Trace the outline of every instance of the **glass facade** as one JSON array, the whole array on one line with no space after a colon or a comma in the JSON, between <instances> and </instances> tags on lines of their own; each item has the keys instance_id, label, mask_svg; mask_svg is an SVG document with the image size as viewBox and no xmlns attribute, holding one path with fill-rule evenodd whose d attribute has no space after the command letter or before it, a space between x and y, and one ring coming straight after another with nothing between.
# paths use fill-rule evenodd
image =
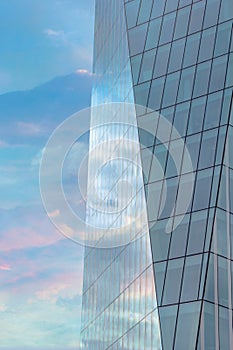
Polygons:
<instances>
[{"instance_id":1,"label":"glass facade","mask_svg":"<svg viewBox=\"0 0 233 350\"><path fill-rule=\"evenodd\" d=\"M167 131L167 147L162 146L158 136L159 125L154 133L153 152L159 160L165 176L159 180L153 168L152 156L148 179L144 178L146 193L148 188L156 192L156 201L161 202L164 197L164 183L166 183L167 197L162 210L153 211L148 206L148 214L155 280L162 344L164 350L185 350L190 349L227 350L233 347L232 318L233 285L232 280L233 267L232 262L233 257L232 244L233 237L231 204L232 198L231 179L232 105L233 66L232 57L232 32L233 2L229 0L168 0L142 1L125 1L130 56L134 89L135 102L157 111L175 127L189 152L192 162L194 185L189 208L182 212L178 204L178 192L181 180L187 171L181 160L180 167L173 167L171 153L177 143L177 133ZM151 114L137 115L138 125L142 128ZM173 226L171 234L166 233L167 222L173 217ZM176 220L183 215L182 221L176 226ZM143 40L138 41L138 33Z\"/></svg>"},{"instance_id":2,"label":"glass facade","mask_svg":"<svg viewBox=\"0 0 233 350\"><path fill-rule=\"evenodd\" d=\"M155 348L161 349L161 343L158 310L156 300L152 258L147 218L145 197L141 167L136 165L140 165L140 152L135 109L132 104L134 100L125 18L124 1L101 0L96 2L95 41L94 50L94 83L92 97L92 106L90 136L86 220L90 227L88 241L90 245L85 247L82 315L81 348L89 350L128 350L132 349L139 350ZM152 335L156 329L156 336Z\"/></svg>"},{"instance_id":3,"label":"glass facade","mask_svg":"<svg viewBox=\"0 0 233 350\"><path fill-rule=\"evenodd\" d=\"M143 177L147 208L147 224L140 239L119 248L102 250L86 248L84 279L83 310L83 349L100 349L227 350L233 347L233 306L233 158L231 150L233 135L232 95L233 77L233 4L231 0L96 0L96 29L95 33L94 72L97 78L93 91L93 105L105 102L132 102L145 107L136 110L136 117L139 134L143 172L148 176ZM188 208L180 205L180 188L191 188L191 179L193 187ZM185 163L184 148L188 150L192 164L192 171ZM150 135L145 135L139 131L150 124ZM164 130L164 119L176 128ZM163 172L161 176L154 164L156 158ZM152 151L150 159L146 158L145 146ZM140 202L144 209L143 194L139 194ZM154 201L148 199L148 193L154 193ZM157 118L151 110L156 111L161 117ZM142 179L138 173L139 185ZM133 206L135 212L139 209Z\"/></svg>"}]
</instances>

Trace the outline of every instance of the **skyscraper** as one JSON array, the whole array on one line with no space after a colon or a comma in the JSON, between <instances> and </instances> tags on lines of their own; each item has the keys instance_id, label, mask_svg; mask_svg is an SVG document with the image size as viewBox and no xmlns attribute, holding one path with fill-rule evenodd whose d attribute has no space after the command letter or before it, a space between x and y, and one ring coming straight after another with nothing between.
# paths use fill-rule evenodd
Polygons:
<instances>
[{"instance_id":1,"label":"skyscraper","mask_svg":"<svg viewBox=\"0 0 233 350\"><path fill-rule=\"evenodd\" d=\"M227 350L233 347L232 315L233 292L233 220L232 213L233 190L232 123L233 47L232 32L233 4L231 0L102 0L96 2L94 69L96 81L93 91L93 105L109 102L131 102L143 107L136 108L135 125L138 130L141 152L144 192L139 194L142 212L147 204L147 222L141 226L140 238L120 247L110 248L86 248L84 275L83 320L82 345L84 349L125 349ZM141 184L142 176L139 170L136 181ZM186 153L188 153L192 166L187 166ZM136 213L139 207L131 206L131 214ZM97 220L96 213L90 216ZM132 175L128 175L128 180L133 179ZM137 132L132 139L137 140ZM158 161L162 173L158 171ZM97 117L93 114L92 123ZM119 130L115 134L119 139ZM122 283L122 272L125 277Z\"/></svg>"}]
</instances>

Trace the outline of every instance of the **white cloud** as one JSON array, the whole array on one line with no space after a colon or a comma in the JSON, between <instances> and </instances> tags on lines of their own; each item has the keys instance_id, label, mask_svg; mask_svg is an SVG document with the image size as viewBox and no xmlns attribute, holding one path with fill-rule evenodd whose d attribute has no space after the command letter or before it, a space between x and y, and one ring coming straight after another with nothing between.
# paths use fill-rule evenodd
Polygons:
<instances>
[{"instance_id":1,"label":"white cloud","mask_svg":"<svg viewBox=\"0 0 233 350\"><path fill-rule=\"evenodd\" d=\"M54 218L59 216L60 214L60 210L58 209L56 210L55 210L52 212L48 212L48 216L51 218Z\"/></svg>"},{"instance_id":2,"label":"white cloud","mask_svg":"<svg viewBox=\"0 0 233 350\"><path fill-rule=\"evenodd\" d=\"M26 135L33 136L39 135L44 132L40 124L29 122L24 122L18 121L16 125L20 134L22 135Z\"/></svg>"},{"instance_id":3,"label":"white cloud","mask_svg":"<svg viewBox=\"0 0 233 350\"><path fill-rule=\"evenodd\" d=\"M47 289L40 290L35 293L38 300L42 300L47 301L51 303L55 303L57 300L59 296L61 291L67 290L69 291L71 286L70 284L60 283L58 284L52 285L46 288Z\"/></svg>"},{"instance_id":4,"label":"white cloud","mask_svg":"<svg viewBox=\"0 0 233 350\"><path fill-rule=\"evenodd\" d=\"M64 35L64 31L57 31L50 28L44 30L44 34L47 34L45 35L52 37L50 36L54 37L64 36L62 35Z\"/></svg>"},{"instance_id":5,"label":"white cloud","mask_svg":"<svg viewBox=\"0 0 233 350\"><path fill-rule=\"evenodd\" d=\"M84 69L77 69L75 72L75 74L86 75L91 76L94 74L89 71L90 70Z\"/></svg>"},{"instance_id":6,"label":"white cloud","mask_svg":"<svg viewBox=\"0 0 233 350\"><path fill-rule=\"evenodd\" d=\"M45 148L43 148L37 152L34 158L32 158L31 163L31 169L34 169L35 167L37 168L40 164Z\"/></svg>"}]
</instances>

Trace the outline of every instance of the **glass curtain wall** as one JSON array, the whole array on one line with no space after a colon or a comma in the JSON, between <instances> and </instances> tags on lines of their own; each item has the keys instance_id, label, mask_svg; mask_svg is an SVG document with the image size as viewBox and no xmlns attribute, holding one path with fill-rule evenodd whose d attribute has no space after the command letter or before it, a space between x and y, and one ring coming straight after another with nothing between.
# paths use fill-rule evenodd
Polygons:
<instances>
[{"instance_id":1,"label":"glass curtain wall","mask_svg":"<svg viewBox=\"0 0 233 350\"><path fill-rule=\"evenodd\" d=\"M160 179L153 170L154 157L151 157L149 175L145 182L145 192L151 191L155 194L153 211L149 205L148 214L155 281L161 329L162 346L163 350L208 350L227 350L232 348L232 300L233 249L232 202L233 198L232 185L232 96L233 74L232 31L233 1L227 0L128 0L125 4L132 76L135 102L158 112L162 117L159 121L151 119L151 113L137 113L137 124L142 127L150 121L154 137L148 142L165 175ZM183 141L184 146L189 152L192 163L193 189L189 205L184 212L178 204L179 200L178 193L181 182L187 178L186 189L191 186L183 158L184 151L177 147L179 139ZM163 143L158 137L164 118L178 131L179 137L170 129L164 130ZM172 155L175 148L181 156L179 165ZM167 223L173 221L173 228L167 234Z\"/></svg>"},{"instance_id":2,"label":"glass curtain wall","mask_svg":"<svg viewBox=\"0 0 233 350\"><path fill-rule=\"evenodd\" d=\"M140 157L138 141L138 135L135 110L130 114L125 104L125 113L114 115L115 108L109 110L109 103L133 103L134 99L133 94L128 44L125 20L124 4L123 0L97 0L96 5L94 55L94 66L93 70L94 82L92 97L92 106L90 138L90 149L88 175L87 206L87 224L92 226L89 239L93 243L85 248L82 317L81 348L91 350L128 350L161 349L160 334L156 296L155 292L151 251L142 174L140 167L134 167L133 159ZM109 228L120 237L114 246L111 239L109 244ZM126 206L120 204L128 196L129 186L131 190L130 196L133 200ZM102 204L97 206L94 191L98 192L98 199ZM132 149L127 149L128 140L135 145ZM106 234L100 235L98 228L104 229ZM102 166L98 167L100 157ZM127 159L125 159L124 149L127 154Z\"/></svg>"}]
</instances>

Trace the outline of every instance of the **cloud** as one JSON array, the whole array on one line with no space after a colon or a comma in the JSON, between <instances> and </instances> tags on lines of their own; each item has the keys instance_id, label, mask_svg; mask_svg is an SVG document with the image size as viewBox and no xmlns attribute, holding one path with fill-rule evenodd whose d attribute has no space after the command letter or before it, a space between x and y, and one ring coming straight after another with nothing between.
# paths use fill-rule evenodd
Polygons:
<instances>
[{"instance_id":1,"label":"cloud","mask_svg":"<svg viewBox=\"0 0 233 350\"><path fill-rule=\"evenodd\" d=\"M34 136L40 135L45 132L44 131L40 125L36 123L28 122L22 122L20 121L16 123L17 127L18 130L21 135L25 135Z\"/></svg>"},{"instance_id":2,"label":"cloud","mask_svg":"<svg viewBox=\"0 0 233 350\"><path fill-rule=\"evenodd\" d=\"M60 210L58 209L56 210L52 211L54 212L49 212L48 215L50 218L54 218L59 216L60 214Z\"/></svg>"},{"instance_id":3,"label":"cloud","mask_svg":"<svg viewBox=\"0 0 233 350\"><path fill-rule=\"evenodd\" d=\"M70 284L60 283L58 284L52 285L48 287L45 289L37 291L35 294L39 301L40 300L49 301L50 303L54 303L57 301L59 294L60 296L61 291L68 290L69 290L71 286Z\"/></svg>"},{"instance_id":4,"label":"cloud","mask_svg":"<svg viewBox=\"0 0 233 350\"><path fill-rule=\"evenodd\" d=\"M0 265L0 271L10 271L13 269L9 266L11 265L4 264L2 265Z\"/></svg>"},{"instance_id":5,"label":"cloud","mask_svg":"<svg viewBox=\"0 0 233 350\"><path fill-rule=\"evenodd\" d=\"M75 72L75 74L82 75L86 75L91 76L95 75L93 73L86 69L77 69Z\"/></svg>"},{"instance_id":6,"label":"cloud","mask_svg":"<svg viewBox=\"0 0 233 350\"><path fill-rule=\"evenodd\" d=\"M45 151L45 147L42 148L42 149L38 151L34 157L32 158L31 163L31 169L37 168L40 164L44 151Z\"/></svg>"},{"instance_id":7,"label":"cloud","mask_svg":"<svg viewBox=\"0 0 233 350\"><path fill-rule=\"evenodd\" d=\"M59 45L65 46L69 46L73 45L73 40L70 39L72 33L63 31L64 30L56 30L49 28L43 31L47 38L53 41L56 46L61 46Z\"/></svg>"},{"instance_id":8,"label":"cloud","mask_svg":"<svg viewBox=\"0 0 233 350\"><path fill-rule=\"evenodd\" d=\"M14 227L0 233L0 251L9 251L13 250L24 249L34 247L40 247L50 245L64 238L58 233L49 231L41 232L36 232L33 228L27 227Z\"/></svg>"},{"instance_id":9,"label":"cloud","mask_svg":"<svg viewBox=\"0 0 233 350\"><path fill-rule=\"evenodd\" d=\"M57 31L50 28L44 30L44 34L47 34L45 35L52 37L50 36L54 37L63 36L64 34L64 32L62 31Z\"/></svg>"}]
</instances>

